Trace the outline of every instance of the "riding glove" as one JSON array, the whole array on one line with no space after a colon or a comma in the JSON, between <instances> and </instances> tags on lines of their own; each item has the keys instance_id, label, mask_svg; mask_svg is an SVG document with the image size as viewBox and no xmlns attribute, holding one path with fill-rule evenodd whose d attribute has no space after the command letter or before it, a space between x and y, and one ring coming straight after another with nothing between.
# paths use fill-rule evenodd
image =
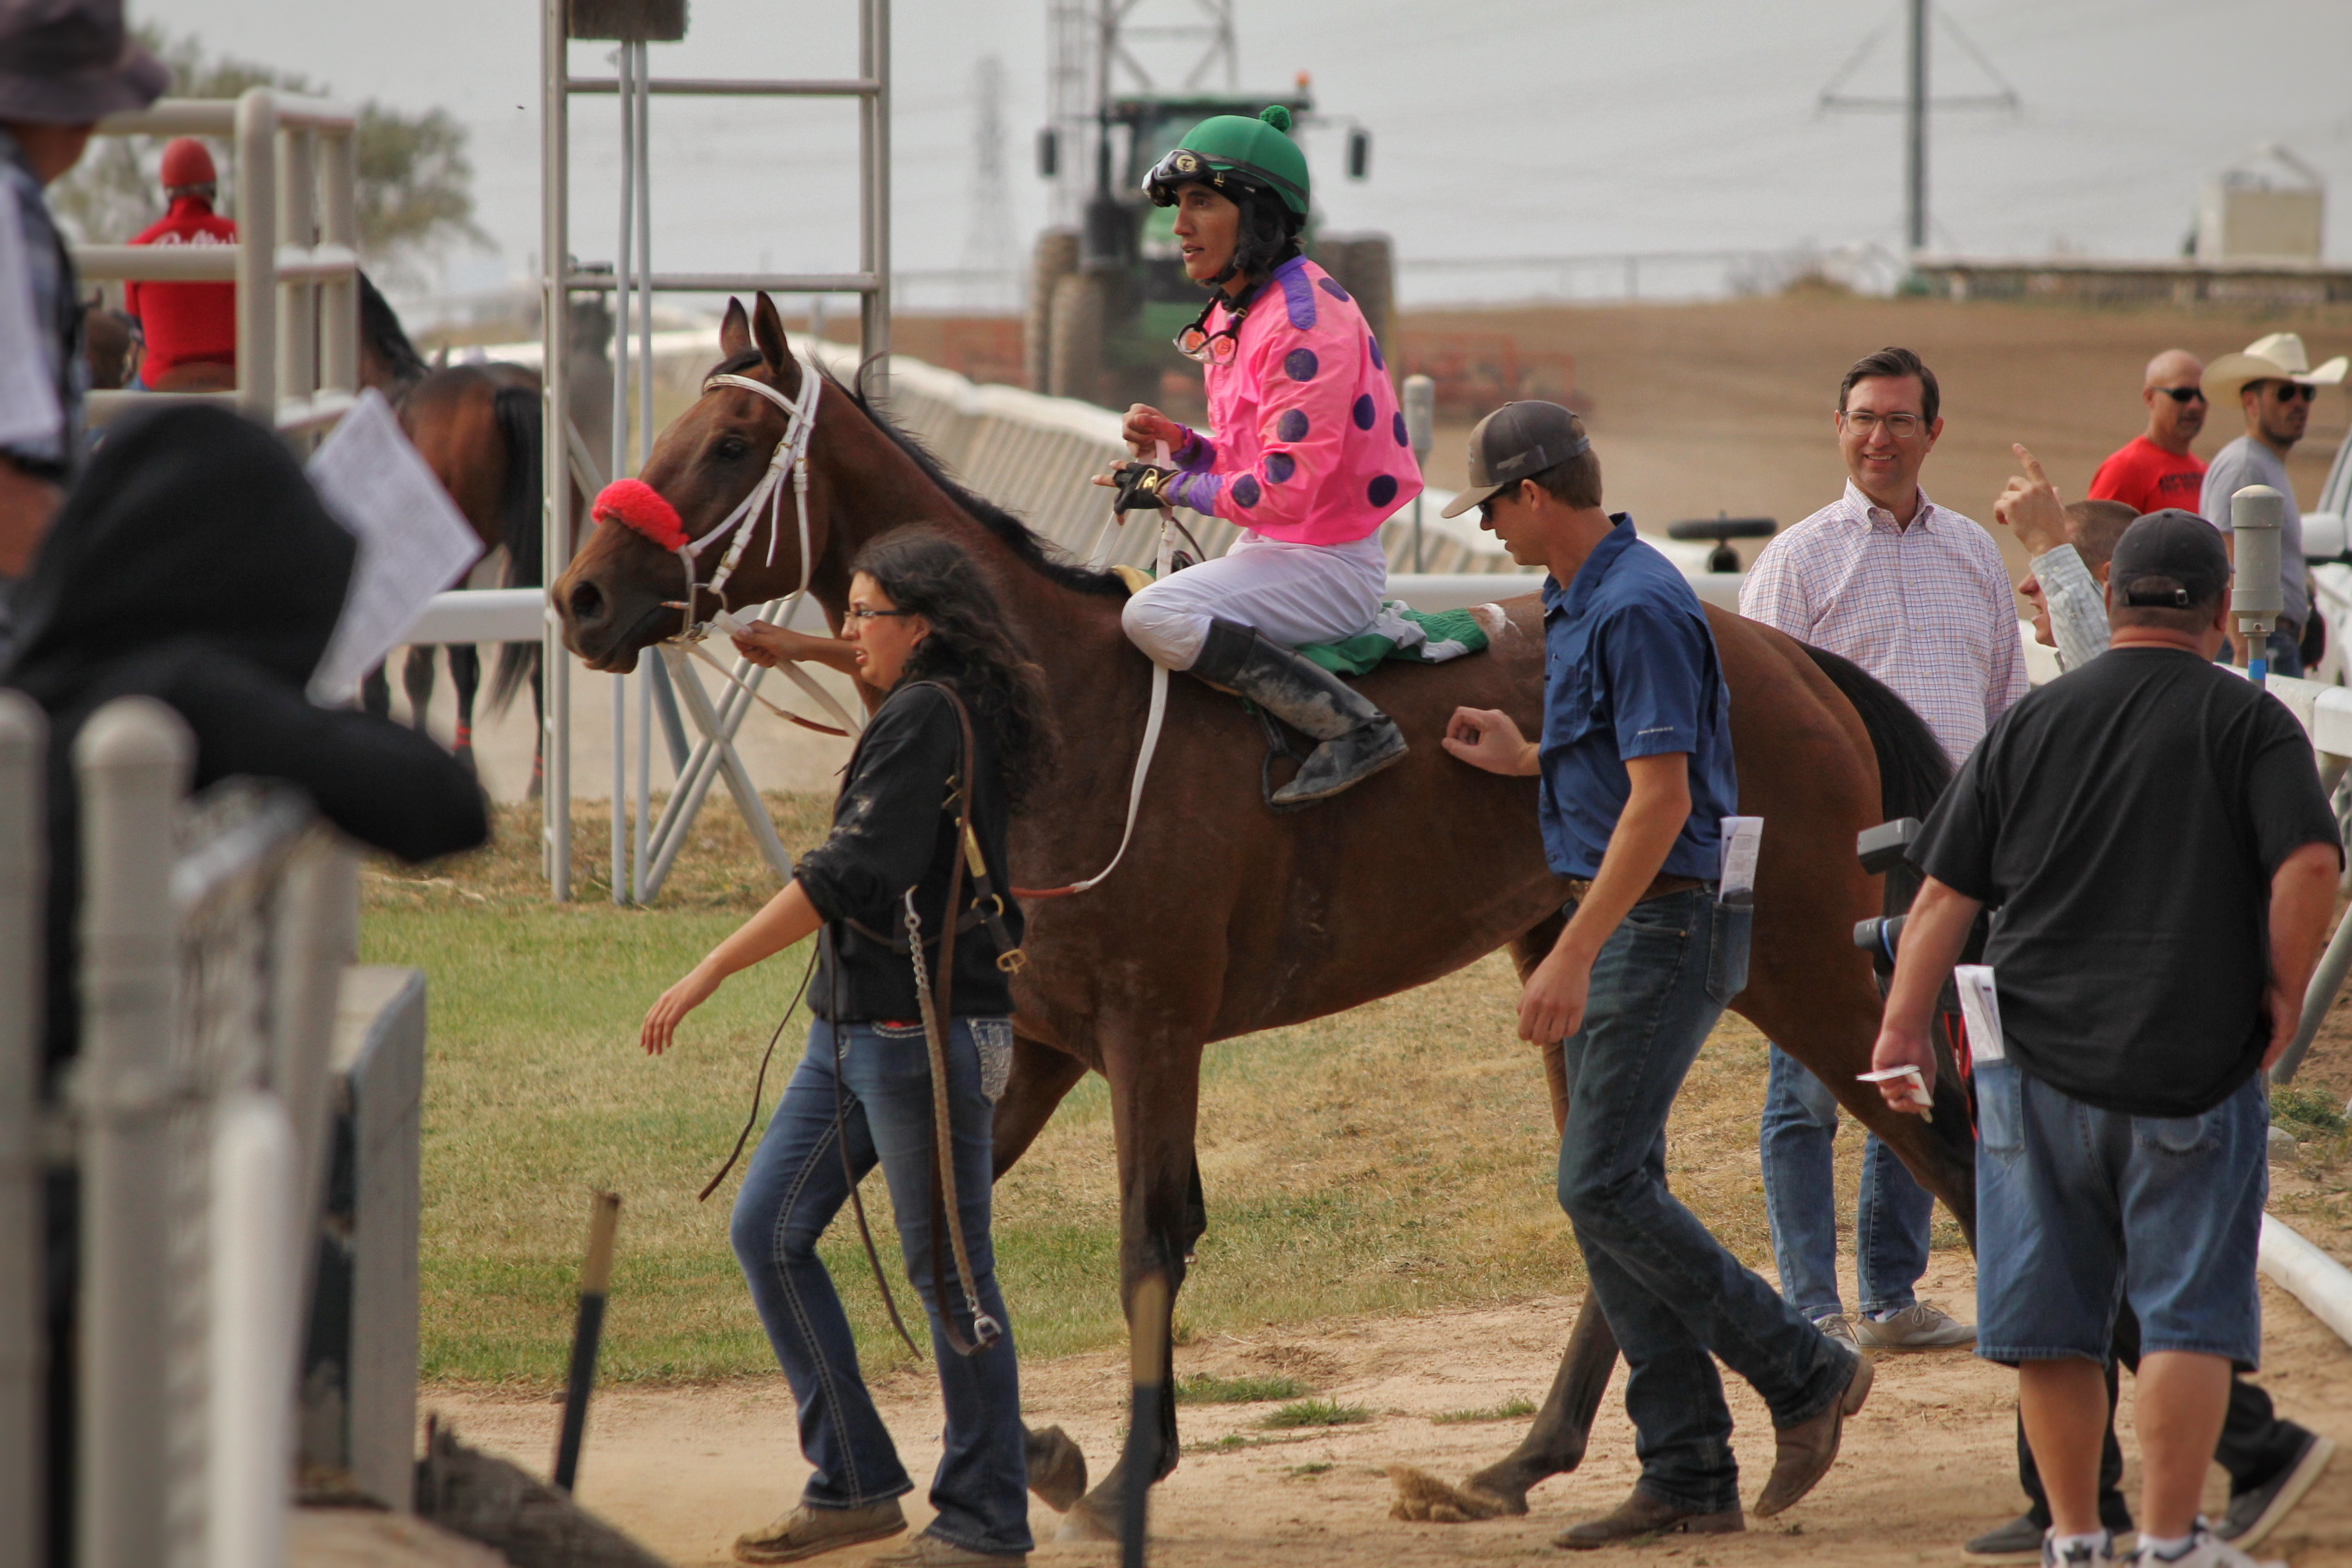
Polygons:
<instances>
[{"instance_id":1,"label":"riding glove","mask_svg":"<svg viewBox=\"0 0 2352 1568\"><path fill-rule=\"evenodd\" d=\"M1115 472L1114 478L1117 493L1114 507L1114 513L1159 508L1173 505L1164 496L1165 488L1180 476L1180 471L1144 464L1129 464Z\"/></svg>"}]
</instances>

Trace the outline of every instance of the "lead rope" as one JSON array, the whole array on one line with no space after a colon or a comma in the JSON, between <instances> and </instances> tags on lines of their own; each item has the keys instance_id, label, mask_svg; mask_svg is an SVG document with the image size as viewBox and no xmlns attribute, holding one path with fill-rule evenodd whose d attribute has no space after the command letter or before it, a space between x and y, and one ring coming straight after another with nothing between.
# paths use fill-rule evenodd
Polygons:
<instances>
[{"instance_id":1,"label":"lead rope","mask_svg":"<svg viewBox=\"0 0 2352 1568\"><path fill-rule=\"evenodd\" d=\"M951 1114L944 1033L927 973L920 921L915 904L915 889L909 886L904 896L904 922L908 936L919 1008L928 1046L933 1089L934 1160L938 1176L937 1192L942 1212L932 1227L935 1255L939 1229L948 1230L960 1287L972 1316L973 1343L964 1343L944 1300L940 1302L940 1321L953 1348L966 1356L998 1341L1003 1328L981 1305L964 1235L953 1157ZM942 936L942 969L946 969L953 920Z\"/></svg>"}]
</instances>

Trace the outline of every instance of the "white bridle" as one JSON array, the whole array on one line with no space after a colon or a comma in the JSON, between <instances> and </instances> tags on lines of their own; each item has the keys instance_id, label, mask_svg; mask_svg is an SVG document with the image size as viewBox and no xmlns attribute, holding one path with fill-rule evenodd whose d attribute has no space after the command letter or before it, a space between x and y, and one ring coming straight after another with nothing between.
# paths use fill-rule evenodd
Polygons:
<instances>
[{"instance_id":1,"label":"white bridle","mask_svg":"<svg viewBox=\"0 0 2352 1568\"><path fill-rule=\"evenodd\" d=\"M719 600L720 615L726 615L723 590L743 556L763 509L770 528L767 564L772 565L781 524L782 484L789 469L796 514L799 568L795 587L764 617L772 623L781 623L810 586L814 568L808 509L808 458L824 378L814 363L795 351L802 388L796 400L766 383L736 374L712 374L701 385L704 395L721 388L747 390L771 402L784 413L785 428L761 478L740 503L714 528L677 547L688 583L681 632L670 642L681 643L750 695L786 717L806 723L767 702L699 647L709 622L697 620L698 592L707 591ZM855 734L859 726L830 695L794 663L784 662L782 672L837 720L844 734ZM722 538L730 541L709 584L698 585L696 559Z\"/></svg>"}]
</instances>

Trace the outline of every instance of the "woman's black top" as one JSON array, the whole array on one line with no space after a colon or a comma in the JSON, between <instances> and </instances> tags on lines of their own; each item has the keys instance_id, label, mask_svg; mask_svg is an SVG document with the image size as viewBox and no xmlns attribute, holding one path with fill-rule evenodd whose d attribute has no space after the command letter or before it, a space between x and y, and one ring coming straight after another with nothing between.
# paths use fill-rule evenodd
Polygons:
<instances>
[{"instance_id":1,"label":"woman's black top","mask_svg":"<svg viewBox=\"0 0 2352 1568\"><path fill-rule=\"evenodd\" d=\"M820 961L810 1000L816 1016L841 1021L912 1021L919 1017L910 955L905 948L905 893L912 885L926 946L927 971L937 985L937 954L961 807L953 791L961 747L961 726L950 698L930 685L908 681L885 700L864 731L836 802L830 836L798 862L794 877L828 924L835 962ZM996 891L1004 896L1003 923L1014 943L1021 941L1024 919L1008 889L1005 808L992 725L974 710L972 828ZM1013 1011L1008 977L995 966L1001 950L986 925L976 924L957 933L950 1009L958 1017L1004 1015ZM968 910L978 896L967 865L959 903Z\"/></svg>"},{"instance_id":2,"label":"woman's black top","mask_svg":"<svg viewBox=\"0 0 2352 1568\"><path fill-rule=\"evenodd\" d=\"M341 615L357 546L326 512L294 459L272 434L223 409L172 408L118 423L61 507L16 600L21 642L0 683L29 694L48 714L45 1048L50 1071L75 1053L79 1031L76 973L79 835L73 747L81 726L108 701L125 695L155 697L178 711L196 741L193 789L244 774L300 785L324 817L354 838L413 862L478 845L488 837L487 806L472 776L424 734L360 713L324 710L309 703L304 690Z\"/></svg>"}]
</instances>

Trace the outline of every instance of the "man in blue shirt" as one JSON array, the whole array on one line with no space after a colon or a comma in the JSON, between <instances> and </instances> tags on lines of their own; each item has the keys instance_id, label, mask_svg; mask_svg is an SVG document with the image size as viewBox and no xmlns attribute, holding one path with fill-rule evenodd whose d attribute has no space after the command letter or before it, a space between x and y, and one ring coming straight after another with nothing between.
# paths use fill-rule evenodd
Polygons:
<instances>
[{"instance_id":1,"label":"man in blue shirt","mask_svg":"<svg viewBox=\"0 0 2352 1568\"><path fill-rule=\"evenodd\" d=\"M1562 1040L1570 1097L1557 1178L1599 1305L1629 1364L1625 1399L1637 1433L1643 1471L1629 1499L1610 1513L1572 1526L1554 1543L1584 1550L1660 1531L1727 1532L1743 1529L1727 1408L1714 1356L1750 1381L1772 1411L1779 1451L1755 1512L1769 1517L1801 1499L1835 1460L1843 1418L1860 1408L1871 1383L1870 1363L1828 1339L1727 1251L1665 1187L1664 1127L1675 1095L1726 1002L1745 986L1750 915L1744 903L1717 901L1722 819L1738 810L1727 689L1706 613L1680 572L1602 506L1598 461L1576 416L1554 403L1512 402L1482 421L1471 436L1471 486L1446 510L1451 516L1472 507L1520 565L1543 565L1547 662L1542 738L1530 744L1503 712L1458 708L1443 744L1459 759L1496 773L1540 778L1540 825L1550 868L1569 883L1568 924L1523 986L1518 1032L1532 1043Z\"/></svg>"}]
</instances>

